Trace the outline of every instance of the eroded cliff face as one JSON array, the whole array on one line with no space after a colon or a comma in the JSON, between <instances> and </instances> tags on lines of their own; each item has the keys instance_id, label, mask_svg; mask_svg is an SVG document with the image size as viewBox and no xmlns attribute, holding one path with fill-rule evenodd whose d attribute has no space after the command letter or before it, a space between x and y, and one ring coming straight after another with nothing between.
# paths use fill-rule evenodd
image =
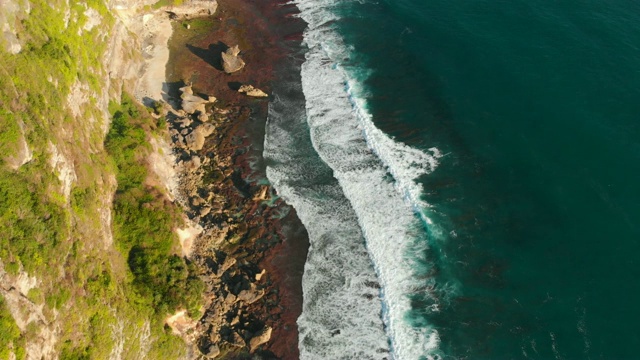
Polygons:
<instances>
[{"instance_id":1,"label":"eroded cliff face","mask_svg":"<svg viewBox=\"0 0 640 360\"><path fill-rule=\"evenodd\" d=\"M171 35L170 14L208 15L216 11L216 1L196 1L180 6L156 6L153 1L123 0L114 1L92 0L2 0L0 5L0 210L0 324L8 329L0 339L0 358L52 359L86 355L92 358L177 358L189 355L181 340L162 329L163 314L152 311L155 303L146 303L145 297L132 289L131 257L126 246L114 239L122 229L114 228L114 197L119 185L117 179L118 166L104 146L114 112L124 91L147 103L163 98L164 66L168 58L167 41ZM144 184L169 202L174 198L175 174L162 164L172 162L164 134L151 122L145 129L144 141L153 144L143 154L147 160L135 159L142 163L153 164ZM175 253L180 252L176 234Z\"/></svg>"}]
</instances>

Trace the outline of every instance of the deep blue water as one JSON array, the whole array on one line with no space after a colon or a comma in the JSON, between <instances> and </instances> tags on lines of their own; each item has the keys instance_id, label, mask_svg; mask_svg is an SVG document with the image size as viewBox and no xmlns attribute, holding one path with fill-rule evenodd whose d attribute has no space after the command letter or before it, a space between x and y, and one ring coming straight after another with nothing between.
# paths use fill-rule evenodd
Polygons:
<instances>
[{"instance_id":1,"label":"deep blue water","mask_svg":"<svg viewBox=\"0 0 640 360\"><path fill-rule=\"evenodd\" d=\"M637 359L640 345L640 130L640 2L622 0L580 1L411 0L355 1L302 0L298 3L311 29L304 35L311 50L302 71L308 122L295 133L308 132L318 155L330 168L354 211L382 286L382 315L392 354L400 360L434 356L449 359L505 359L512 358L555 359ZM366 191L368 182L377 187L380 172L363 170L370 163L370 169L386 168L386 180L414 213L413 221L389 194L389 206L371 199L387 190ZM383 249L384 239L378 236L392 225L375 223L385 216L408 229L396 238L385 233L389 242L402 244L403 251ZM422 152L423 156L386 145L372 135L367 119L400 145ZM314 100L343 96L317 90L323 84L349 92L348 101ZM332 129L346 125L363 133L362 139L341 139L347 128L328 136ZM364 150L357 150L359 157L343 149L356 149L364 143L379 160L367 160ZM411 172L427 160L437 158L437 167ZM398 288L389 276L397 276L404 285L412 277L411 286ZM404 260L380 255L385 250L400 254ZM393 306L408 299L409 308L395 311ZM333 69L344 77L342 83L329 75ZM313 354L313 344L300 343ZM307 268L305 275L309 280L314 271ZM352 117L366 121L350 124ZM331 110L344 106L343 113Z\"/></svg>"}]
</instances>

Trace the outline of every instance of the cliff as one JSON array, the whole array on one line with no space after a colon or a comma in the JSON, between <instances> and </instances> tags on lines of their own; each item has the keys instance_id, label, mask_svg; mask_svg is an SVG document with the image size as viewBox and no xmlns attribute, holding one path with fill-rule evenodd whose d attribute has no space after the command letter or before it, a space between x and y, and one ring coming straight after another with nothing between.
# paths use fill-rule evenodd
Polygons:
<instances>
[{"instance_id":1,"label":"cliff","mask_svg":"<svg viewBox=\"0 0 640 360\"><path fill-rule=\"evenodd\" d=\"M168 58L167 42L171 34L170 16L206 16L216 11L216 1L194 1L178 5L145 1L5 0L0 9L0 137L0 359L129 359L168 359L190 357L188 346L164 327L166 318L177 309L198 317L203 287L192 264L184 258L179 240L187 238L194 228L175 201L176 177L172 169L166 125L125 94L151 105L162 97L165 65Z\"/></svg>"}]
</instances>

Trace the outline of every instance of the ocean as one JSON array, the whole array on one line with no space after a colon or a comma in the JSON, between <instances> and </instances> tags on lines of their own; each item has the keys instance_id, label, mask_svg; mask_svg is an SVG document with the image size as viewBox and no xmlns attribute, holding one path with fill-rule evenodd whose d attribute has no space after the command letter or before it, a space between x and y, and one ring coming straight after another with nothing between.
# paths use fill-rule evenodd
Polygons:
<instances>
[{"instance_id":1,"label":"ocean","mask_svg":"<svg viewBox=\"0 0 640 360\"><path fill-rule=\"evenodd\" d=\"M308 24L303 36L303 47L280 72L269 108L264 151L268 177L280 196L293 206L309 234L310 247L303 278L303 311L298 321L302 359L638 359L640 296L640 3L632 1L450 0L296 0L301 18Z\"/></svg>"}]
</instances>

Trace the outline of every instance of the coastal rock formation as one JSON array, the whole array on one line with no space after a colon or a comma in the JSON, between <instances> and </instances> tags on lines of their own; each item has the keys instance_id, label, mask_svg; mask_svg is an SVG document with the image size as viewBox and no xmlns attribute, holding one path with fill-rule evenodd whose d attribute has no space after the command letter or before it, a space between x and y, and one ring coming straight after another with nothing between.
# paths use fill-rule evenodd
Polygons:
<instances>
[{"instance_id":1,"label":"coastal rock formation","mask_svg":"<svg viewBox=\"0 0 640 360\"><path fill-rule=\"evenodd\" d=\"M234 45L236 46L231 47L224 52L221 52L223 69L226 73L230 74L236 72L240 70L245 66L245 62L238 56L240 52L238 45Z\"/></svg>"},{"instance_id":2,"label":"coastal rock formation","mask_svg":"<svg viewBox=\"0 0 640 360\"><path fill-rule=\"evenodd\" d=\"M209 359L213 359L217 357L220 353L220 350L218 346L216 345L211 345L205 355L205 357Z\"/></svg>"},{"instance_id":3,"label":"coastal rock formation","mask_svg":"<svg viewBox=\"0 0 640 360\"><path fill-rule=\"evenodd\" d=\"M177 169L181 174L178 201L182 202L189 220L200 225L202 230L192 244L191 260L205 270L202 277L207 289L203 316L184 338L192 339L203 358L216 358L229 353L256 351L269 342L274 322L279 320L280 309L273 307L277 302L277 293L272 289L273 284L267 273L257 262L263 250L261 243L277 240L273 231L265 227L263 216L267 216L272 210L261 202L269 198L269 187L255 185L245 191L231 178L237 167L233 155L238 153L238 147L228 145L227 133L236 123L234 119L247 118L250 113L249 109L237 106L194 109L194 114L189 114L190 108L183 106L183 111L167 111L168 126L178 158ZM205 100L194 95L191 86L183 86L181 98L176 103L198 102L200 107ZM172 317L171 327L179 330Z\"/></svg>"},{"instance_id":4,"label":"coastal rock formation","mask_svg":"<svg viewBox=\"0 0 640 360\"><path fill-rule=\"evenodd\" d=\"M269 97L266 93L259 89L254 87L251 85L242 85L238 90L238 92L243 93L244 93L249 96L254 97Z\"/></svg>"},{"instance_id":5,"label":"coastal rock formation","mask_svg":"<svg viewBox=\"0 0 640 360\"><path fill-rule=\"evenodd\" d=\"M272 329L269 327L267 327L250 340L249 346L251 352L254 352L257 348L259 346L266 343L270 340L271 336Z\"/></svg>"},{"instance_id":6,"label":"coastal rock formation","mask_svg":"<svg viewBox=\"0 0 640 360\"><path fill-rule=\"evenodd\" d=\"M184 138L186 143L186 147L195 151L200 150L204 147L205 138L210 135L213 131L213 125L209 124L203 124L196 128Z\"/></svg>"},{"instance_id":7,"label":"coastal rock formation","mask_svg":"<svg viewBox=\"0 0 640 360\"><path fill-rule=\"evenodd\" d=\"M193 114L197 112L201 114L205 114L205 105L216 101L216 97L209 96L207 100L193 94L192 85L187 85L179 89L182 93L181 97L182 101L182 109L188 114Z\"/></svg>"}]
</instances>

